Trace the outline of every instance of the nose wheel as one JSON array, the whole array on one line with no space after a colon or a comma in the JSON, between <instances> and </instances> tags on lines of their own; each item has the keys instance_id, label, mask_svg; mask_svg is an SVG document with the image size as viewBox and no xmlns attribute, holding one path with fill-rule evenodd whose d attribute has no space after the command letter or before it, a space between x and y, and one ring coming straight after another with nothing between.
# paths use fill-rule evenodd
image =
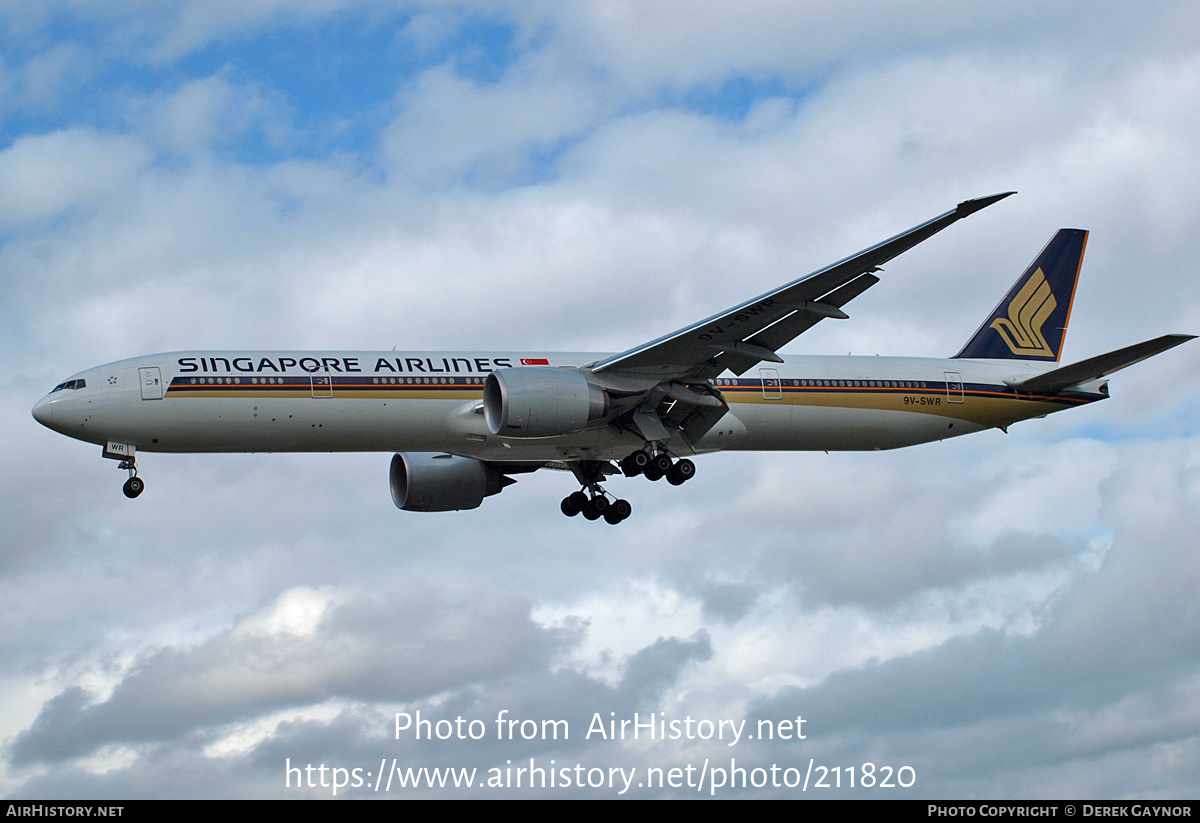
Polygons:
<instances>
[{"instance_id":1,"label":"nose wheel","mask_svg":"<svg viewBox=\"0 0 1200 823\"><path fill-rule=\"evenodd\" d=\"M136 460L128 459L122 461L117 468L129 470L129 477L123 485L122 489L125 496L131 499L138 497L144 490L145 485L143 480L137 476Z\"/></svg>"}]
</instances>

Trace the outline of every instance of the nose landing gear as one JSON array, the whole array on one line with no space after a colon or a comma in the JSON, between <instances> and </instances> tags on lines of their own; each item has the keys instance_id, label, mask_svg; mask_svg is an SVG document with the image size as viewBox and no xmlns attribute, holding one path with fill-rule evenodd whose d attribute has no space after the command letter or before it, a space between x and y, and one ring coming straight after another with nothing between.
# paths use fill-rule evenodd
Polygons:
<instances>
[{"instance_id":1,"label":"nose landing gear","mask_svg":"<svg viewBox=\"0 0 1200 823\"><path fill-rule=\"evenodd\" d=\"M144 481L137 476L136 455L136 445L114 441L108 441L104 447L103 454L105 458L119 460L118 469L128 470L129 476L123 487L123 492L127 498L133 499L139 496L143 491L145 487Z\"/></svg>"},{"instance_id":2,"label":"nose landing gear","mask_svg":"<svg viewBox=\"0 0 1200 823\"><path fill-rule=\"evenodd\" d=\"M132 499L138 497L143 491L145 487L144 481L137 474L136 461L132 457L121 461L117 468L129 470L129 477L123 485L122 490L126 497Z\"/></svg>"}]
</instances>

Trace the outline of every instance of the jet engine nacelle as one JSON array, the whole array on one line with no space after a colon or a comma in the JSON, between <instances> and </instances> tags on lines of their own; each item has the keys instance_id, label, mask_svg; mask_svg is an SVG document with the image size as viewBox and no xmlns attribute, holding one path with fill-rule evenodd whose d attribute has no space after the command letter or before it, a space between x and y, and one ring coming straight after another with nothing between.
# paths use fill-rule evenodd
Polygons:
<instances>
[{"instance_id":1,"label":"jet engine nacelle","mask_svg":"<svg viewBox=\"0 0 1200 823\"><path fill-rule=\"evenodd\" d=\"M411 453L398 453L393 456L389 474L391 494L395 505L403 510L428 512L473 509L480 505L484 497L499 493L503 487L516 481L504 476L495 466L476 459L443 454Z\"/></svg>"},{"instance_id":2,"label":"jet engine nacelle","mask_svg":"<svg viewBox=\"0 0 1200 823\"><path fill-rule=\"evenodd\" d=\"M497 370L488 375L484 389L484 415L489 429L493 434L517 437L543 437L569 434L584 429L589 422L603 417L608 409L608 396L599 388L589 383L582 374L570 370L547 367L513 367Z\"/></svg>"}]
</instances>

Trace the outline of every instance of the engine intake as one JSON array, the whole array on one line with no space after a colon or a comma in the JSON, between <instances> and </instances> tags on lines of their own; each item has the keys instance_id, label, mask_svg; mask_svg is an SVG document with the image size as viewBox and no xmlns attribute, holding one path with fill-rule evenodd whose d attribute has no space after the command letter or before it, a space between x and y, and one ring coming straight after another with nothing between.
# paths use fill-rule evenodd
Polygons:
<instances>
[{"instance_id":1,"label":"engine intake","mask_svg":"<svg viewBox=\"0 0 1200 823\"><path fill-rule=\"evenodd\" d=\"M583 375L574 371L548 367L513 367L497 370L487 376L484 391L484 415L489 429L493 434L516 437L543 437L563 435L583 430L589 422L605 417L609 406L608 397L601 389L589 383Z\"/></svg>"},{"instance_id":2,"label":"engine intake","mask_svg":"<svg viewBox=\"0 0 1200 823\"><path fill-rule=\"evenodd\" d=\"M443 454L411 453L397 453L392 458L389 475L391 493L395 505L402 510L431 512L473 509L480 505L484 497L496 494L515 481L503 475L495 466L476 459Z\"/></svg>"}]
</instances>

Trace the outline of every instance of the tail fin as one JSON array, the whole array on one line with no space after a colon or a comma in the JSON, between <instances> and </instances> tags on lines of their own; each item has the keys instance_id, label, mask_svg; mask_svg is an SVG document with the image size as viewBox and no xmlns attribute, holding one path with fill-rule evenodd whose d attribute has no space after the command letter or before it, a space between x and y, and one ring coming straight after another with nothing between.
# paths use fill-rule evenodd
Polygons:
<instances>
[{"instance_id":1,"label":"tail fin","mask_svg":"<svg viewBox=\"0 0 1200 823\"><path fill-rule=\"evenodd\" d=\"M992 359L1006 359L1059 362L1087 238L1087 231L1078 229L1060 229L955 358Z\"/></svg>"}]
</instances>

